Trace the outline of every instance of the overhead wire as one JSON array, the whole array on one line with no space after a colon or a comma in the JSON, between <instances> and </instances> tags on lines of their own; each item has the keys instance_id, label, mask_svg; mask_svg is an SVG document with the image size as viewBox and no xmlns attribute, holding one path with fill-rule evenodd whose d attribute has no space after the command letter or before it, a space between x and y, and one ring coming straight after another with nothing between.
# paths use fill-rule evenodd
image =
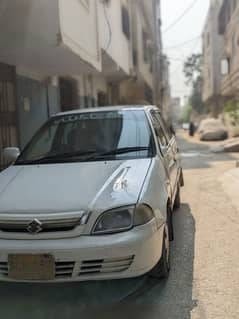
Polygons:
<instances>
[{"instance_id":1,"label":"overhead wire","mask_svg":"<svg viewBox=\"0 0 239 319\"><path fill-rule=\"evenodd\" d=\"M195 39L193 40L198 40L194 43L193 44L192 49L190 50L192 55L192 53L193 53L196 46L197 46L200 39L200 37L198 37ZM173 75L178 72L181 67L181 62L180 64L174 71L170 72L171 75ZM181 61L182 62L186 61L182 59ZM180 59L177 60L180 61Z\"/></svg>"},{"instance_id":2,"label":"overhead wire","mask_svg":"<svg viewBox=\"0 0 239 319\"><path fill-rule=\"evenodd\" d=\"M191 51L190 49L191 53L192 55L194 51L199 42L199 41L201 38L202 37L197 37L197 41L194 43L193 44ZM176 69L171 72L170 73L170 77L178 72L179 72L179 70L184 66L181 63L180 64ZM185 87L185 90L180 90L182 91L178 90L177 90L173 92L180 95L182 94L187 95L188 93L188 91ZM181 62L182 62L186 61L184 60L182 61ZM177 61L180 62L179 60Z\"/></svg>"},{"instance_id":3,"label":"overhead wire","mask_svg":"<svg viewBox=\"0 0 239 319\"><path fill-rule=\"evenodd\" d=\"M187 7L179 17L172 23L163 31L163 34L166 34L168 32L183 19L187 14L195 5L198 1L199 0L195 0L188 6L190 7Z\"/></svg>"},{"instance_id":4,"label":"overhead wire","mask_svg":"<svg viewBox=\"0 0 239 319\"><path fill-rule=\"evenodd\" d=\"M186 46L191 43L199 39L200 37L201 39L201 35L198 36L191 39L176 45L170 47L166 47L165 50L171 50Z\"/></svg>"},{"instance_id":5,"label":"overhead wire","mask_svg":"<svg viewBox=\"0 0 239 319\"><path fill-rule=\"evenodd\" d=\"M108 27L109 33L109 39L105 49L103 49L107 52L111 44L112 40L112 31L111 26L108 15L107 16L106 5L105 1L102 1L104 14L106 22Z\"/></svg>"}]
</instances>

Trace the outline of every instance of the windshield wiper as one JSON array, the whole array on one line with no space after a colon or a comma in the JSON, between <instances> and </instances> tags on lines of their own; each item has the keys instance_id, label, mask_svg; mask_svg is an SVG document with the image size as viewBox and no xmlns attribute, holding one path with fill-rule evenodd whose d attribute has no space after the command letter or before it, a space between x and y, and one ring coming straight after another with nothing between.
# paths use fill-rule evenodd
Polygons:
<instances>
[{"instance_id":1,"label":"windshield wiper","mask_svg":"<svg viewBox=\"0 0 239 319\"><path fill-rule=\"evenodd\" d=\"M81 151L64 153L46 156L44 156L40 158L32 160L24 160L26 161L19 159L16 163L16 165L28 165L52 163L62 163L70 161L91 161L95 160L99 158L103 158L112 156L117 155L131 153L135 152L148 151L152 149L149 147L126 147L124 148L120 148L112 150L107 152L87 151Z\"/></svg>"},{"instance_id":2,"label":"windshield wiper","mask_svg":"<svg viewBox=\"0 0 239 319\"><path fill-rule=\"evenodd\" d=\"M130 153L146 151L150 151L152 149L149 147L124 147L126 148L121 148L110 150L112 151L97 153L93 155L85 159L89 161L91 160L94 160L100 158L105 158L105 157L117 155Z\"/></svg>"},{"instance_id":3,"label":"windshield wiper","mask_svg":"<svg viewBox=\"0 0 239 319\"><path fill-rule=\"evenodd\" d=\"M18 165L38 164L49 163L47 162L51 163L56 161L59 162L64 162L67 160L75 158L79 159L79 157L84 156L82 157L87 156L91 154L95 154L97 152L95 151L79 151L75 152L72 152L56 154L54 155L44 156L40 158L32 160L19 160L15 163Z\"/></svg>"}]
</instances>

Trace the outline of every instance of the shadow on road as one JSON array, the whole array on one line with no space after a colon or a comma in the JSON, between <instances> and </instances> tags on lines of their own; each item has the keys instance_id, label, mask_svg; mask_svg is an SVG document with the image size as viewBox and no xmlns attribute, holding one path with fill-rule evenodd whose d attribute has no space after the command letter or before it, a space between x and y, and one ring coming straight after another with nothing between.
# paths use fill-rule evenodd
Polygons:
<instances>
[{"instance_id":1,"label":"shadow on road","mask_svg":"<svg viewBox=\"0 0 239 319\"><path fill-rule=\"evenodd\" d=\"M183 319L189 319L191 311L195 304L192 297L193 264L194 254L194 245L195 225L194 220L188 205L184 204L181 209L175 213L175 240L172 246L171 256L172 266L170 277L167 282L151 279L146 277L129 280L111 281L50 285L46 284L42 285L36 284L18 284L0 283L0 300L1 318L6 318L8 319L17 318L45 319L78 318L80 314L82 318L128 318L136 315L138 319L145 318L151 318L170 319L174 318Z\"/></svg>"},{"instance_id":2,"label":"shadow on road","mask_svg":"<svg viewBox=\"0 0 239 319\"><path fill-rule=\"evenodd\" d=\"M182 158L183 168L187 170L190 169L206 169L211 168L213 162L228 161L235 161L235 157L231 154L227 153L214 153L210 151L210 147L215 144L200 143L193 140L193 138L191 142L187 139L180 133L177 137L178 142L181 153ZM216 142L215 145L219 145Z\"/></svg>"},{"instance_id":3,"label":"shadow on road","mask_svg":"<svg viewBox=\"0 0 239 319\"><path fill-rule=\"evenodd\" d=\"M109 281L76 283L44 284L26 284L4 283L0 283L0 300L1 318L12 319L24 319L28 318L35 319L40 319L44 318L49 319L59 319L78 318L80 313L88 313L90 309L97 309L99 306L107 308L115 304L142 285L145 278L137 278L131 280Z\"/></svg>"},{"instance_id":4,"label":"shadow on road","mask_svg":"<svg viewBox=\"0 0 239 319\"><path fill-rule=\"evenodd\" d=\"M195 222L191 212L190 208L187 204L183 204L180 210L175 213L175 240L172 244L171 249L171 271L169 279L165 281L149 278L145 280L144 284L137 290L126 298L120 303L111 308L98 309L90 314L88 318L113 318L117 319L122 318L153 319L190 319L192 310L197 306L197 302L193 297L193 276L194 258L195 236Z\"/></svg>"}]
</instances>

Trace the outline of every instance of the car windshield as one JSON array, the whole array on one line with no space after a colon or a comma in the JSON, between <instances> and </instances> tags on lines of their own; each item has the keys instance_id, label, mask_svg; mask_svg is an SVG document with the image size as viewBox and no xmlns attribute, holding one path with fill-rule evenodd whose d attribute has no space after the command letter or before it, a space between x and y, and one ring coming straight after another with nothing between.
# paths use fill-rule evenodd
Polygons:
<instances>
[{"instance_id":1,"label":"car windshield","mask_svg":"<svg viewBox=\"0 0 239 319\"><path fill-rule=\"evenodd\" d=\"M17 160L16 165L23 164L46 163L55 163L79 161L102 160L107 159L111 160L143 158L152 157L154 148L152 135L145 112L142 110L137 111L129 110L123 111L105 111L84 113L63 115L52 118L47 124L42 127L25 149Z\"/></svg>"}]
</instances>

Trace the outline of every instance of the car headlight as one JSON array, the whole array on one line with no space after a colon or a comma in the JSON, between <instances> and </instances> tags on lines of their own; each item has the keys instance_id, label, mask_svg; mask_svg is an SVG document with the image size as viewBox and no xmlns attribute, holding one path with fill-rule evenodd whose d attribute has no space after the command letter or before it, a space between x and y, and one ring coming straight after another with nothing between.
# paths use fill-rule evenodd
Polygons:
<instances>
[{"instance_id":1,"label":"car headlight","mask_svg":"<svg viewBox=\"0 0 239 319\"><path fill-rule=\"evenodd\" d=\"M153 210L149 207L147 205L142 204L138 206L137 206L135 210L134 217L134 226L138 226L146 224L150 221L155 217Z\"/></svg>"},{"instance_id":2,"label":"car headlight","mask_svg":"<svg viewBox=\"0 0 239 319\"><path fill-rule=\"evenodd\" d=\"M131 229L135 226L143 225L149 222L155 217L153 212L148 206L144 205L137 206L132 206L120 208L108 211L102 214L97 221L93 229L93 234L109 234L123 232Z\"/></svg>"}]
</instances>

